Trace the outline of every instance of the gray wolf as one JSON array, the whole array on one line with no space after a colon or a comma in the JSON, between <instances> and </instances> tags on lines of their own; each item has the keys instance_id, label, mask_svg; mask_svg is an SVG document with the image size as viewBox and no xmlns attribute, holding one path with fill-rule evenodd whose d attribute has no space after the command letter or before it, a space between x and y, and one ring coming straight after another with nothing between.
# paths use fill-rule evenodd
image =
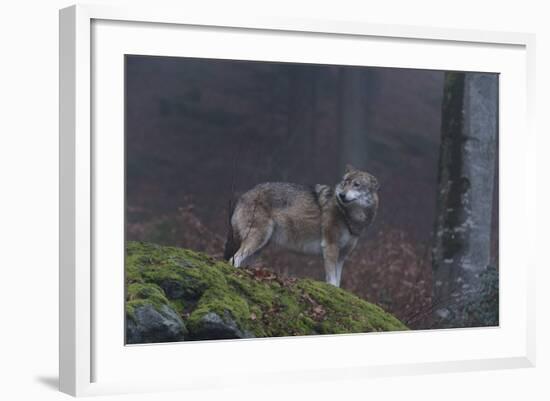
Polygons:
<instances>
[{"instance_id":1,"label":"gray wolf","mask_svg":"<svg viewBox=\"0 0 550 401\"><path fill-rule=\"evenodd\" d=\"M376 215L379 201L378 193L379 185L377 179L372 175L348 165L342 180L333 188L326 185L316 185L310 188L292 183L261 183L240 196L230 217L230 227L225 247L224 257L237 267L248 266L269 243L296 252L323 255L326 282L339 287L344 261L356 245L360 235L373 221Z\"/></svg>"}]
</instances>

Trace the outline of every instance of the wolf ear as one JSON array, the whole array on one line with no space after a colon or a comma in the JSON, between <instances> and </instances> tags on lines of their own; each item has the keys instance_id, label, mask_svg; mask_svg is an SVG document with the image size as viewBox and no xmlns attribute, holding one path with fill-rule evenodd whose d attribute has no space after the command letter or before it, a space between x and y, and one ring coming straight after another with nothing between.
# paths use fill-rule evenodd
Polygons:
<instances>
[{"instance_id":1,"label":"wolf ear","mask_svg":"<svg viewBox=\"0 0 550 401\"><path fill-rule=\"evenodd\" d=\"M346 164L345 173L346 174L356 171L355 167L354 167L350 164Z\"/></svg>"}]
</instances>

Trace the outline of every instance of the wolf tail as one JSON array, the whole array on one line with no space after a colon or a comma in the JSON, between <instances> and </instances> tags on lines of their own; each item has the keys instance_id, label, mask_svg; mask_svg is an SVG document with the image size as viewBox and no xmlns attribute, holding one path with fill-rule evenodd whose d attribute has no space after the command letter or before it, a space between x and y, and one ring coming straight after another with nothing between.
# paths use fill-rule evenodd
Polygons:
<instances>
[{"instance_id":1,"label":"wolf tail","mask_svg":"<svg viewBox=\"0 0 550 401\"><path fill-rule=\"evenodd\" d=\"M229 211L228 216L228 223L227 238L225 243L224 252L224 259L229 260L233 257L240 247L240 239L237 233L235 233L234 229L231 222L232 216L234 211L234 207L230 201L228 211Z\"/></svg>"}]
</instances>

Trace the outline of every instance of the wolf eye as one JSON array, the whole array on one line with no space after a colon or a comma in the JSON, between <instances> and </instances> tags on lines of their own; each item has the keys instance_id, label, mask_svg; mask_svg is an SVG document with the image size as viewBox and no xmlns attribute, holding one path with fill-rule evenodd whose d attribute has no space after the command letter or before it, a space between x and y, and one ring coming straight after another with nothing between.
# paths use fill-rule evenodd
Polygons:
<instances>
[{"instance_id":1,"label":"wolf eye","mask_svg":"<svg viewBox=\"0 0 550 401\"><path fill-rule=\"evenodd\" d=\"M357 188L358 187L360 186L360 183L356 181L354 181L353 184L353 186Z\"/></svg>"}]
</instances>

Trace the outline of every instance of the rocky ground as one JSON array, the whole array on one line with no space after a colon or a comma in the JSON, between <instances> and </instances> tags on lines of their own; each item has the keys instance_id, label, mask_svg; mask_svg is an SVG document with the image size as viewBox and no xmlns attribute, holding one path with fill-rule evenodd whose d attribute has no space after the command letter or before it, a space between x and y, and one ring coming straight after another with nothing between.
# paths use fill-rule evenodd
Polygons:
<instances>
[{"instance_id":1,"label":"rocky ground","mask_svg":"<svg viewBox=\"0 0 550 401\"><path fill-rule=\"evenodd\" d=\"M128 242L126 253L126 342L130 344L181 341L328 334L407 330L406 326L397 319L380 308L359 298L351 293L322 282L306 279L281 278L268 269L237 269L224 262L190 250L138 242Z\"/></svg>"}]
</instances>

